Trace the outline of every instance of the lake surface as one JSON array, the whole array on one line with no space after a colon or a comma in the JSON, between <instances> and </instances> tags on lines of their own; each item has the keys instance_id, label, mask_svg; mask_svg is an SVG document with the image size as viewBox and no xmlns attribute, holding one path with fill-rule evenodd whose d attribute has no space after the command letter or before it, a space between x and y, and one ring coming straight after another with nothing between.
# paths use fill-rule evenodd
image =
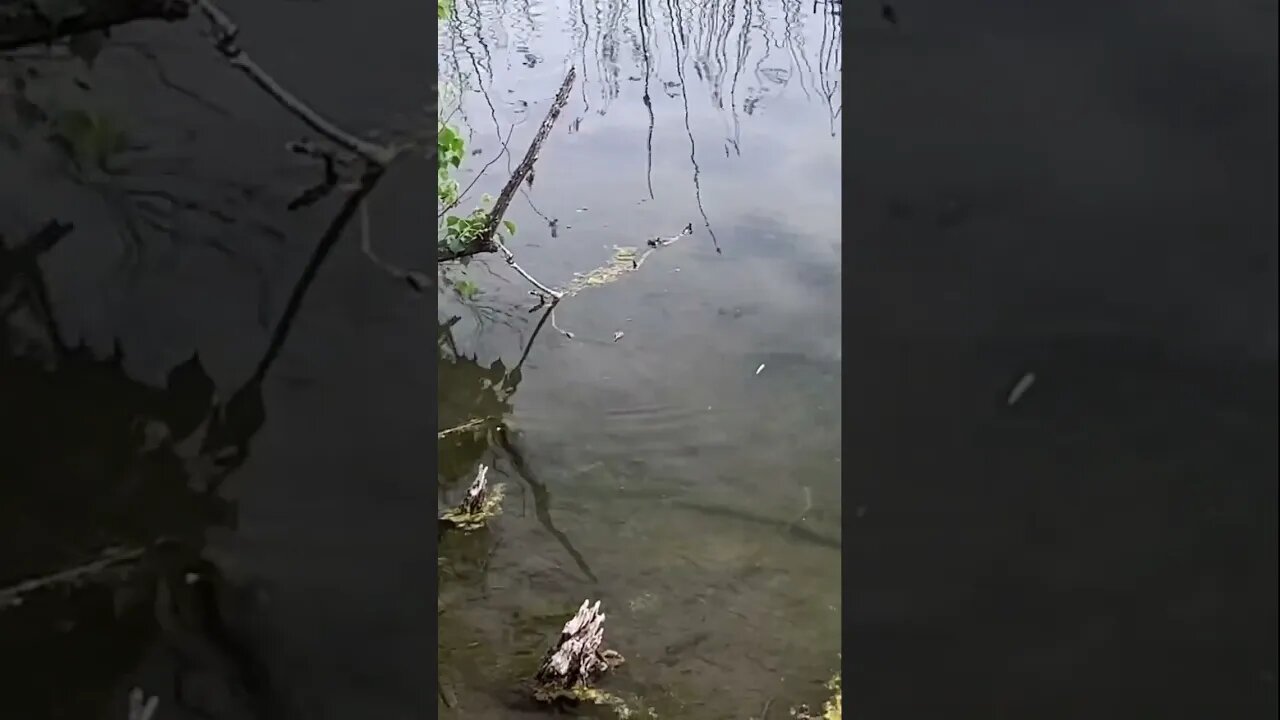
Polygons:
<instances>
[{"instance_id":1,"label":"lake surface","mask_svg":"<svg viewBox=\"0 0 1280 720\"><path fill-rule=\"evenodd\" d=\"M509 429L503 441L441 441L440 507L456 502L482 462L507 486L506 511L485 537L444 537L440 549L440 713L447 717L517 717L521 710L503 704L517 681L532 674L549 640L585 597L603 602L607 641L629 660L607 687L660 717L706 719L781 716L795 703L820 704L840 661L840 82L840 6L764 2L560 2L462 2L439 38L442 72L461 92L452 119L469 137L473 170L492 164L472 191L496 195L536 131L570 66L578 73L570 100L507 217L518 225L512 247L522 267L544 282L561 286L609 261L616 246L639 246L692 225L692 234L653 253L636 272L567 299L540 330L527 283L497 260L463 271L481 291L472 303L442 290L441 427L479 416L501 416Z\"/></svg>"}]
</instances>

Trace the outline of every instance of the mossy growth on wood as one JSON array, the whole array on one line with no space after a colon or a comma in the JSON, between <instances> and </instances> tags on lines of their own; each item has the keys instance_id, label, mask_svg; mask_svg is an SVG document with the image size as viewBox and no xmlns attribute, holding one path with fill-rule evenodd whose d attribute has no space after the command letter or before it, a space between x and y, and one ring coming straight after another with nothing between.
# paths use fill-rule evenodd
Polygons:
<instances>
[{"instance_id":1,"label":"mossy growth on wood","mask_svg":"<svg viewBox=\"0 0 1280 720\"><path fill-rule=\"evenodd\" d=\"M443 525L464 532L470 532L484 527L490 519L501 513L501 504L505 488L501 484L489 485L487 481L488 466L481 465L476 477L464 498L457 507L445 512L439 519Z\"/></svg>"}]
</instances>

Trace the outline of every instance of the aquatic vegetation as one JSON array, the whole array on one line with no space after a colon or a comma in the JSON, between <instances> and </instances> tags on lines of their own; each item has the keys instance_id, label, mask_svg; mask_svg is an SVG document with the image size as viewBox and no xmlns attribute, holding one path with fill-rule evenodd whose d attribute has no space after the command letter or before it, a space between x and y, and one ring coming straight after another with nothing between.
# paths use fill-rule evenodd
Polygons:
<instances>
[{"instance_id":1,"label":"aquatic vegetation","mask_svg":"<svg viewBox=\"0 0 1280 720\"><path fill-rule=\"evenodd\" d=\"M614 253L605 264L587 273L575 273L575 277L564 290L565 296L574 295L584 289L608 284L631 272L638 270L652 253L658 249L672 244L682 238L692 234L692 225L688 224L681 232L672 236L653 238L647 241L647 248L642 254L637 247L625 246L614 246Z\"/></svg>"},{"instance_id":2,"label":"aquatic vegetation","mask_svg":"<svg viewBox=\"0 0 1280 720\"><path fill-rule=\"evenodd\" d=\"M833 692L833 697L824 703L823 714L823 720L841 720L842 714L842 697L841 678L838 672L827 685L828 689Z\"/></svg>"},{"instance_id":3,"label":"aquatic vegetation","mask_svg":"<svg viewBox=\"0 0 1280 720\"><path fill-rule=\"evenodd\" d=\"M82 169L92 167L103 170L108 169L109 162L120 153L127 149L128 144L125 132L109 115L81 110L72 110L63 113L58 117L53 130L53 139L64 148L72 160Z\"/></svg>"},{"instance_id":4,"label":"aquatic vegetation","mask_svg":"<svg viewBox=\"0 0 1280 720\"><path fill-rule=\"evenodd\" d=\"M465 215L451 212L465 199L466 189L462 188L455 175L467 153L466 142L459 130L447 121L446 103L437 102L437 195L438 215L437 254L453 258L465 256L465 251L478 243L490 227L493 198L487 194L482 197L478 206ZM438 19L446 19L452 12L452 0L438 0ZM508 237L514 237L517 228L513 222L505 220L493 231L500 234L505 232ZM475 287L461 280L462 294L467 300L476 294L464 288ZM437 93L451 94L449 86L437 84Z\"/></svg>"},{"instance_id":5,"label":"aquatic vegetation","mask_svg":"<svg viewBox=\"0 0 1280 720\"><path fill-rule=\"evenodd\" d=\"M840 673L837 673L831 680L826 683L825 687L833 693L832 697L825 701L820 714L812 714L807 705L800 705L791 709L790 716L795 720L842 720L842 694Z\"/></svg>"}]
</instances>

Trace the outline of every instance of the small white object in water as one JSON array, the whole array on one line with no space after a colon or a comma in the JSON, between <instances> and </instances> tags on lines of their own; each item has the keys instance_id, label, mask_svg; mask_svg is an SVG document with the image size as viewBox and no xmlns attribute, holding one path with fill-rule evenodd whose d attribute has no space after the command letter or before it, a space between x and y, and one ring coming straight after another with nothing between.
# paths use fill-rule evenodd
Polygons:
<instances>
[{"instance_id":1,"label":"small white object in water","mask_svg":"<svg viewBox=\"0 0 1280 720\"><path fill-rule=\"evenodd\" d=\"M1013 388L1008 396L1007 403L1010 406L1014 405L1026 392L1032 385L1036 378L1035 373L1029 372L1022 376L1022 377Z\"/></svg>"},{"instance_id":2,"label":"small white object in water","mask_svg":"<svg viewBox=\"0 0 1280 720\"><path fill-rule=\"evenodd\" d=\"M755 372L756 375L758 375L762 372L765 367L765 363L761 363L758 367Z\"/></svg>"},{"instance_id":3,"label":"small white object in water","mask_svg":"<svg viewBox=\"0 0 1280 720\"><path fill-rule=\"evenodd\" d=\"M616 331L613 336L613 342L618 342L625 334L621 331Z\"/></svg>"}]
</instances>

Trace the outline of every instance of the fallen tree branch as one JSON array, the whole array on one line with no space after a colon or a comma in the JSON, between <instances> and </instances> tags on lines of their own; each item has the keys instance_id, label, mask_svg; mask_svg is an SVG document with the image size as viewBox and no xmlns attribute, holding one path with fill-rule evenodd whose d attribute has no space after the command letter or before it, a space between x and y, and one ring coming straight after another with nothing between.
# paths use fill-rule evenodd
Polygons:
<instances>
[{"instance_id":1,"label":"fallen tree branch","mask_svg":"<svg viewBox=\"0 0 1280 720\"><path fill-rule=\"evenodd\" d=\"M211 0L194 0L213 27L217 49L227 58L231 65L241 71L284 107L314 130L341 147L375 165L385 167L397 156L397 150L363 140L345 131L326 119L282 86L269 74L262 69L238 44L239 29L221 9Z\"/></svg>"},{"instance_id":2,"label":"fallen tree branch","mask_svg":"<svg viewBox=\"0 0 1280 720\"><path fill-rule=\"evenodd\" d=\"M532 284L544 295L552 298L552 303L558 302L563 297L563 293L555 290L540 282L520 266L515 260L514 254L499 240L494 238L492 242L502 253L505 257L507 264L512 267L515 271Z\"/></svg>"},{"instance_id":3,"label":"fallen tree branch","mask_svg":"<svg viewBox=\"0 0 1280 720\"><path fill-rule=\"evenodd\" d=\"M576 75L576 69L571 67L551 105L547 115L540 126L524 156L500 192L491 211L486 224L476 239L466 247L455 250L445 247L438 247L437 258L439 262L454 260L469 256L498 250L501 243L495 239L496 230L520 184L532 169L543 144L568 100Z\"/></svg>"},{"instance_id":4,"label":"fallen tree branch","mask_svg":"<svg viewBox=\"0 0 1280 720\"><path fill-rule=\"evenodd\" d=\"M338 185L340 179L337 168L339 163L334 153L304 141L290 143L289 149L297 154L313 158L321 163L323 171L322 179L315 184L305 189L286 206L289 211L295 211L312 205L328 196Z\"/></svg>"},{"instance_id":5,"label":"fallen tree branch","mask_svg":"<svg viewBox=\"0 0 1280 720\"><path fill-rule=\"evenodd\" d=\"M135 563L144 557L146 549L133 549L108 550L99 558L93 561L47 575L22 581L14 585L0 589L0 610L10 606L21 605L27 595L47 588L81 584L111 570Z\"/></svg>"},{"instance_id":6,"label":"fallen tree branch","mask_svg":"<svg viewBox=\"0 0 1280 720\"><path fill-rule=\"evenodd\" d=\"M256 63L238 44L239 27L211 0L99 0L72 5L59 16L51 18L39 3L28 0L0 0L0 51L50 41L62 36L100 30L142 19L182 20L189 17L191 8L197 5L211 24L217 48L233 66L245 74L286 109L314 130L344 149L377 166L385 167L398 155L400 148L387 147L361 139L332 123L286 89Z\"/></svg>"},{"instance_id":7,"label":"fallen tree branch","mask_svg":"<svg viewBox=\"0 0 1280 720\"><path fill-rule=\"evenodd\" d=\"M442 430L438 432L438 440L442 440L454 435L470 432L479 432L494 422L494 418L485 417L470 420L460 425Z\"/></svg>"},{"instance_id":8,"label":"fallen tree branch","mask_svg":"<svg viewBox=\"0 0 1280 720\"><path fill-rule=\"evenodd\" d=\"M434 289L435 285L434 280L421 271L400 267L384 260L374 252L367 202L361 204L360 209L361 248L363 253L378 267L394 278L406 283L417 292L421 292L428 288Z\"/></svg>"},{"instance_id":9,"label":"fallen tree branch","mask_svg":"<svg viewBox=\"0 0 1280 720\"><path fill-rule=\"evenodd\" d=\"M103 30L138 20L153 19L171 21L186 19L195 0L99 0L91 2L73 3L57 17L51 17L41 3L30 0L0 0L0 52L25 46L50 42L64 36Z\"/></svg>"}]
</instances>

